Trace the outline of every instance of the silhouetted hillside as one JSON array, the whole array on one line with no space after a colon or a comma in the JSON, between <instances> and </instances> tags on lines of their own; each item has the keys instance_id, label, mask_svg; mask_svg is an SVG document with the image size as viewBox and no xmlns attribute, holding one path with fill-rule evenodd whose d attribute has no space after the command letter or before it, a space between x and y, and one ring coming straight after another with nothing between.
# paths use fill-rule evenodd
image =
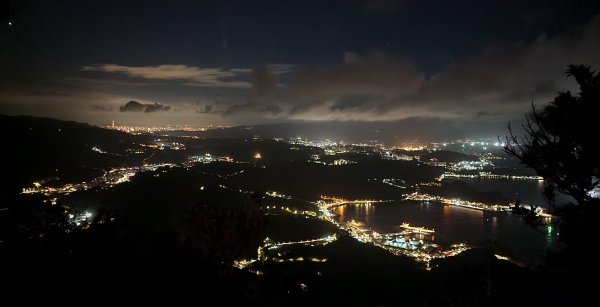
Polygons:
<instances>
[{"instance_id":1,"label":"silhouetted hillside","mask_svg":"<svg viewBox=\"0 0 600 307\"><path fill-rule=\"evenodd\" d=\"M429 194L437 195L448 198L458 198L464 200L493 204L499 203L500 204L504 203L505 204L510 201L498 191L479 191L470 186L469 184L463 181L456 180L454 181L444 181L440 187L436 186L422 186L419 188L421 192Z\"/></svg>"},{"instance_id":2,"label":"silhouetted hillside","mask_svg":"<svg viewBox=\"0 0 600 307\"><path fill-rule=\"evenodd\" d=\"M31 181L48 178L58 177L60 181L68 181L84 180L102 174L102 168L117 165L125 165L140 161L142 157L128 155L126 149L134 147L145 140L146 136L137 136L80 123L25 116L8 116L0 115L0 129L3 143L5 168L0 193L11 193L19 190L25 186L31 185ZM94 147L107 153L101 153L92 149Z\"/></svg>"},{"instance_id":3,"label":"silhouetted hillside","mask_svg":"<svg viewBox=\"0 0 600 307\"><path fill-rule=\"evenodd\" d=\"M449 162L454 163L464 161L479 161L478 157L473 155L469 155L457 152L441 150L431 152L420 156L420 161L432 161Z\"/></svg>"},{"instance_id":4,"label":"silhouetted hillside","mask_svg":"<svg viewBox=\"0 0 600 307\"><path fill-rule=\"evenodd\" d=\"M194 135L207 138L250 138L256 135L263 138L293 138L300 137L313 140L332 139L354 142L367 142L375 140L395 145L399 145L405 142L412 142L416 140L421 142L436 141L455 138L462 135L466 136L473 135L473 131L477 131L476 136L489 135L494 136L505 129L505 122L487 123L486 128L479 126L467 127L445 120L430 120L419 118L409 118L404 120L384 122L356 121L327 121L323 122L303 121L245 126L240 126L210 129L202 132L179 131L169 133L173 135Z\"/></svg>"}]
</instances>

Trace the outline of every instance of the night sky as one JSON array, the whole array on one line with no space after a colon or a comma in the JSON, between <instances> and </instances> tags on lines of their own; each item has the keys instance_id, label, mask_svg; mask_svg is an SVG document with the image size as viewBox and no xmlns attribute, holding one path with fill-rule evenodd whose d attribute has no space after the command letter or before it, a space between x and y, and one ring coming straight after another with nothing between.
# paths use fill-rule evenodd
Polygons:
<instances>
[{"instance_id":1,"label":"night sky","mask_svg":"<svg viewBox=\"0 0 600 307\"><path fill-rule=\"evenodd\" d=\"M146 125L187 124L195 126L256 124L305 120L312 121L348 120L369 121L398 121L420 119L424 123L441 119L469 123L503 123L523 116L533 102L541 104L547 102L559 91L573 88L574 82L565 78L566 64L586 64L600 70L600 1L432 1L392 0L334 1L56 1L10 1L3 5L0 29L0 114L43 116L106 125L114 119L117 123Z\"/></svg>"}]
</instances>

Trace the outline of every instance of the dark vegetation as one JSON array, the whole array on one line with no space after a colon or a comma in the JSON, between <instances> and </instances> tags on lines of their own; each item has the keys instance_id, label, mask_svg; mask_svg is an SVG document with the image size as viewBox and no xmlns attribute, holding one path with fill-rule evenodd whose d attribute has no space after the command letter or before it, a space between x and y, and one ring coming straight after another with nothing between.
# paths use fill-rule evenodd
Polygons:
<instances>
[{"instance_id":1,"label":"dark vegetation","mask_svg":"<svg viewBox=\"0 0 600 307\"><path fill-rule=\"evenodd\" d=\"M263 168L252 168L240 175L231 178L229 182L246 190L259 190L272 189L287 194L291 194L304 200L316 200L322 195L334 195L352 199L368 199L375 195L379 195L385 199L399 199L405 191L391 186L381 184L381 180L385 178L398 178L403 179L409 184L432 180L443 172L442 168L420 166L415 162L378 160L374 159L368 163L349 164L338 166L327 166L320 164L304 162L279 164L275 166ZM379 179L369 181L368 179Z\"/></svg>"},{"instance_id":2,"label":"dark vegetation","mask_svg":"<svg viewBox=\"0 0 600 307\"><path fill-rule=\"evenodd\" d=\"M473 188L466 182L458 180L444 180L441 184L441 186L420 186L418 191L433 195L437 195L448 198L456 198L469 201L490 204L501 204L506 205L511 201L503 196L500 192L496 191L482 192Z\"/></svg>"},{"instance_id":3,"label":"dark vegetation","mask_svg":"<svg viewBox=\"0 0 600 307\"><path fill-rule=\"evenodd\" d=\"M549 272L538 273L497 259L486 249L478 249L438 262L433 271L428 272L408 258L397 257L343 235L336 241L324 247L308 247L291 251L287 256L297 256L327 258L325 263L300 262L279 264L268 262L258 268L266 274L257 276L243 270L233 270L226 263L241 252L239 246L250 245L262 222L252 209L254 202L250 199L244 202L245 210L230 211L227 204L208 205L190 213L186 231L165 230L142 231L129 220L110 211L100 212L86 230L75 227L64 218L64 207L43 205L40 199L27 198L12 202L8 211L2 214L2 230L9 235L2 245L3 279L10 282L4 286L5 298L17 298L24 303L40 300L68 304L93 298L94 302L107 303L116 301L134 303L154 303L160 300L168 300L173 304L182 304L192 299L223 304L273 306L339 305L356 306L483 306L513 306L516 298L526 305L547 302L563 304L588 301L591 297L581 296L572 297L572 293L592 293L587 289L575 289L583 282L570 280ZM279 217L268 216L265 227L279 236L294 239L278 233L278 229L300 226L290 221L273 222ZM562 286L563 291L553 291L555 286Z\"/></svg>"},{"instance_id":4,"label":"dark vegetation","mask_svg":"<svg viewBox=\"0 0 600 307\"><path fill-rule=\"evenodd\" d=\"M534 105L531 113L526 116L525 130L526 136L521 138L512 134L507 138L506 152L516 157L525 165L535 170L545 181L544 196L555 214L560 218L561 238L574 253L582 256L594 254L595 246L589 243L595 241L596 224L600 215L600 200L598 192L600 185L600 147L597 143L597 129L593 128L600 111L600 74L583 65L570 65L566 73L575 79L579 85L579 92L575 96L569 91L559 93L555 99L539 111ZM566 194L575 200L566 204L556 204L556 193Z\"/></svg>"},{"instance_id":5,"label":"dark vegetation","mask_svg":"<svg viewBox=\"0 0 600 307\"><path fill-rule=\"evenodd\" d=\"M477 156L451 151L441 150L430 152L431 153L426 153L420 156L420 161L429 161L450 162L455 163L463 161L479 161L479 158Z\"/></svg>"},{"instance_id":6,"label":"dark vegetation","mask_svg":"<svg viewBox=\"0 0 600 307\"><path fill-rule=\"evenodd\" d=\"M505 151L520 160L522 164L535 170L546 181L543 194L553 212L558 218L557 222L560 229L560 240L565 243L567 248L562 252L548 254L548 264L551 269L560 271L564 279L584 281L579 286L591 296L599 288L598 277L600 270L597 260L597 224L600 217L600 198L598 193L600 186L600 148L597 144L598 129L593 124L597 122L600 106L600 74L586 65L570 65L566 72L567 76L575 78L579 86L579 92L574 94L569 91L559 93L555 99L541 109L532 106L533 110L526 116L526 122L523 126L526 134L523 138L512 134L506 139ZM533 227L539 226L539 219L532 213L517 207ZM557 203L557 193L570 196L574 200L567 203Z\"/></svg>"}]
</instances>

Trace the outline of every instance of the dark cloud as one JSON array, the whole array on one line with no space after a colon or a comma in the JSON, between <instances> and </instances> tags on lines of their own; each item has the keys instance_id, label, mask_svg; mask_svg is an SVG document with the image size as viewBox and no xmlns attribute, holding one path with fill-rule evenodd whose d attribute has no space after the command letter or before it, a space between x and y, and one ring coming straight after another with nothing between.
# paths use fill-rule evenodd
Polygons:
<instances>
[{"instance_id":1,"label":"dark cloud","mask_svg":"<svg viewBox=\"0 0 600 307\"><path fill-rule=\"evenodd\" d=\"M39 83L19 82L4 82L0 81L0 113L11 114L15 115L26 114L72 120L92 122L101 113L108 114L112 106L116 105L121 101L127 101L128 97L120 96L116 93L103 91L100 89L83 86L76 84L71 80L66 81L58 79Z\"/></svg>"},{"instance_id":2,"label":"dark cloud","mask_svg":"<svg viewBox=\"0 0 600 307\"><path fill-rule=\"evenodd\" d=\"M373 105L377 103L373 101L378 98L371 95L353 95L344 97L335 101L329 108L330 110L337 111L348 111L355 110L353 111L367 110L373 108Z\"/></svg>"},{"instance_id":3,"label":"dark cloud","mask_svg":"<svg viewBox=\"0 0 600 307\"><path fill-rule=\"evenodd\" d=\"M274 74L279 75L283 75L285 74L294 72L298 70L298 68L296 65L288 64L268 64L266 67Z\"/></svg>"},{"instance_id":4,"label":"dark cloud","mask_svg":"<svg viewBox=\"0 0 600 307\"><path fill-rule=\"evenodd\" d=\"M262 67L254 70L253 73L252 91L246 103L240 104L234 104L226 108L222 114L225 116L237 113L261 113L272 116L281 114L283 110L282 106L277 105L273 95L276 93L278 86L278 81L271 67ZM221 97L216 97L217 102L218 104Z\"/></svg>"},{"instance_id":5,"label":"dark cloud","mask_svg":"<svg viewBox=\"0 0 600 307\"><path fill-rule=\"evenodd\" d=\"M600 70L600 17L596 16L580 27L561 33L556 31L523 37L523 41L489 44L484 48L471 50L462 57L450 57L456 61L436 68L434 74L412 59L391 51L349 52L340 55L339 64L331 63L329 59L314 68L283 64L267 65L257 69L241 68L207 68L189 65L130 66L110 64L86 66L79 73L87 78L72 74L68 80L58 78L35 85L0 82L0 112L15 114L32 114L90 121L127 120L150 123L154 121L192 122L201 117L212 123L242 124L286 120L392 121L415 117L455 119L461 121L471 119L507 119L527 111L532 101L538 104L547 102L555 96L557 91L572 89L575 83L564 75L567 64L582 63ZM368 5L392 9L403 6L404 1L375 1ZM161 116L136 117L135 112L159 112ZM546 16L532 18L532 23L539 24ZM440 42L440 50L446 50L445 42ZM372 45L363 45L360 50L368 50ZM166 105L150 103L150 101L162 101ZM109 112L112 106L122 112ZM539 32L540 26L535 26L532 33ZM182 112L164 112L176 108ZM124 101L135 100L119 107Z\"/></svg>"},{"instance_id":6,"label":"dark cloud","mask_svg":"<svg viewBox=\"0 0 600 307\"><path fill-rule=\"evenodd\" d=\"M101 72L116 74L123 74L130 77L152 80L177 80L182 81L184 85L208 87L248 88L250 84L247 82L238 79L245 76L253 70L246 68L237 68L227 69L219 67L215 68L205 68L183 65L176 65L166 64L154 66L128 66L112 64L100 64L96 65L85 66L81 68L82 71Z\"/></svg>"},{"instance_id":7,"label":"dark cloud","mask_svg":"<svg viewBox=\"0 0 600 307\"><path fill-rule=\"evenodd\" d=\"M476 117L481 117L494 118L501 117L502 114L497 112L479 111L476 113Z\"/></svg>"},{"instance_id":8,"label":"dark cloud","mask_svg":"<svg viewBox=\"0 0 600 307\"><path fill-rule=\"evenodd\" d=\"M102 105L98 104L93 104L92 107L93 110L100 111L109 112L114 110L113 106Z\"/></svg>"},{"instance_id":9,"label":"dark cloud","mask_svg":"<svg viewBox=\"0 0 600 307\"><path fill-rule=\"evenodd\" d=\"M181 65L164 64L153 66L129 66L113 64L98 64L81 67L81 70L87 72L99 72L123 75L133 79L152 80L179 81L180 85L205 87L242 89L251 88L251 83L245 80L252 72L257 78L256 74L260 73L277 74L286 74L292 72L297 68L293 65L287 64L270 64L264 69L236 68L210 67L212 68ZM130 80L124 81L118 79L110 82L134 82ZM258 76L258 80L264 80L265 76ZM146 85L143 81L136 84Z\"/></svg>"},{"instance_id":10,"label":"dark cloud","mask_svg":"<svg viewBox=\"0 0 600 307\"><path fill-rule=\"evenodd\" d=\"M503 44L491 45L479 52L433 75L427 76L406 58L378 51L365 55L348 52L344 54L343 62L334 69L326 70L308 69L297 71L287 85L280 88L266 70L254 71L253 91L246 104L233 104L223 115L246 112L262 113L266 117L274 116L292 119L315 120L393 120L417 116L434 116L446 118L473 118L482 117L507 118L527 111L532 101L539 104L545 103L552 99L558 91L573 89L574 81L565 77L564 70L568 64L581 63L600 69L600 16L596 16L577 33L560 34L549 37L543 34L529 43Z\"/></svg>"},{"instance_id":11,"label":"dark cloud","mask_svg":"<svg viewBox=\"0 0 600 307\"><path fill-rule=\"evenodd\" d=\"M213 106L211 105L206 105L200 110L196 110L197 113L202 114L208 114L212 112L213 108Z\"/></svg>"},{"instance_id":12,"label":"dark cloud","mask_svg":"<svg viewBox=\"0 0 600 307\"><path fill-rule=\"evenodd\" d=\"M290 84L289 88L294 99L294 112L316 109L325 106L325 109L337 110L360 109L364 110L369 105L378 109L386 109L392 98L402 97L415 92L425 81L425 75L417 70L411 62L405 58L377 51L365 56L360 56L350 52L344 53L344 62L334 70L327 71L319 70L310 70L299 72L294 81ZM372 101L376 101L377 106L373 105Z\"/></svg>"},{"instance_id":13,"label":"dark cloud","mask_svg":"<svg viewBox=\"0 0 600 307\"><path fill-rule=\"evenodd\" d=\"M248 104L233 105L227 108L223 113L224 116L226 116L238 113L258 113L263 115L274 116L279 115L284 111L280 106L274 105L258 104L254 104L246 103Z\"/></svg>"},{"instance_id":14,"label":"dark cloud","mask_svg":"<svg viewBox=\"0 0 600 307\"><path fill-rule=\"evenodd\" d=\"M321 70L307 70L299 73L290 87L297 95L316 95L325 98L334 98L340 95L366 95L401 96L415 91L425 81L425 75L417 70L408 59L377 51L362 57L349 51L344 54L344 62L334 70L327 71Z\"/></svg>"},{"instance_id":15,"label":"dark cloud","mask_svg":"<svg viewBox=\"0 0 600 307\"><path fill-rule=\"evenodd\" d=\"M123 106L119 107L120 112L140 112L144 110L144 105L136 101L130 101Z\"/></svg>"},{"instance_id":16,"label":"dark cloud","mask_svg":"<svg viewBox=\"0 0 600 307\"><path fill-rule=\"evenodd\" d=\"M268 96L272 94L276 90L277 86L277 80L272 72L270 68L265 67L263 68L255 69L253 72L254 81L253 84L253 94L256 98L260 99Z\"/></svg>"},{"instance_id":17,"label":"dark cloud","mask_svg":"<svg viewBox=\"0 0 600 307\"><path fill-rule=\"evenodd\" d=\"M161 104L155 103L154 104L150 104L146 105L146 107L144 111L146 113L150 113L160 111L168 111L172 108L169 106L165 106Z\"/></svg>"},{"instance_id":18,"label":"dark cloud","mask_svg":"<svg viewBox=\"0 0 600 307\"><path fill-rule=\"evenodd\" d=\"M124 105L119 107L120 112L139 112L150 113L160 111L168 111L172 108L171 107L156 103L152 104L143 104L136 101L130 101Z\"/></svg>"},{"instance_id":19,"label":"dark cloud","mask_svg":"<svg viewBox=\"0 0 600 307\"><path fill-rule=\"evenodd\" d=\"M539 103L545 103L555 95L557 91L572 88L572 80L567 79L564 73L567 65L583 63L595 67L600 67L600 59L596 56L600 51L600 16L596 16L578 36L560 35L551 38L541 35L534 41L528 44L519 44L507 46L491 46L482 52L460 63L453 65L446 70L431 77L429 81L413 95L409 97L412 102L445 109L456 108L468 108L474 111L490 108L500 112L512 112L528 105L532 100ZM406 103L408 100L400 100L399 103Z\"/></svg>"}]
</instances>

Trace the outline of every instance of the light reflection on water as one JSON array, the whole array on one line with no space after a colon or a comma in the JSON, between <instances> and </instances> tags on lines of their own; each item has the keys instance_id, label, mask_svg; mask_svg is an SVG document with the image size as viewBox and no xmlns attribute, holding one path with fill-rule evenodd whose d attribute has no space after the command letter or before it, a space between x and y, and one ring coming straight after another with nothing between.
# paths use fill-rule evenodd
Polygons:
<instances>
[{"instance_id":1,"label":"light reflection on water","mask_svg":"<svg viewBox=\"0 0 600 307\"><path fill-rule=\"evenodd\" d=\"M460 181L464 181L477 190L483 192L498 191L506 198L511 201L521 200L524 203L529 203L546 208L548 207L546 202L542 196L542 192L544 187L544 182L537 180L521 180L503 179L481 178L461 178ZM574 200L569 196L558 194L556 197L557 204L566 203Z\"/></svg>"},{"instance_id":2,"label":"light reflection on water","mask_svg":"<svg viewBox=\"0 0 600 307\"><path fill-rule=\"evenodd\" d=\"M521 217L503 212L487 212L437 203L429 203L414 201L398 201L396 202L373 204L369 206L363 205L348 205L335 208L334 210L339 216L339 222L354 220L366 223L369 228L382 233L399 232L401 224L407 222L414 226L426 227L435 229L434 243L445 244L461 243L478 244L488 240L494 240L497 246L501 246L516 258L528 262L536 261L549 248L557 247L556 232L548 234L545 228L541 231L536 230L527 225Z\"/></svg>"}]
</instances>

